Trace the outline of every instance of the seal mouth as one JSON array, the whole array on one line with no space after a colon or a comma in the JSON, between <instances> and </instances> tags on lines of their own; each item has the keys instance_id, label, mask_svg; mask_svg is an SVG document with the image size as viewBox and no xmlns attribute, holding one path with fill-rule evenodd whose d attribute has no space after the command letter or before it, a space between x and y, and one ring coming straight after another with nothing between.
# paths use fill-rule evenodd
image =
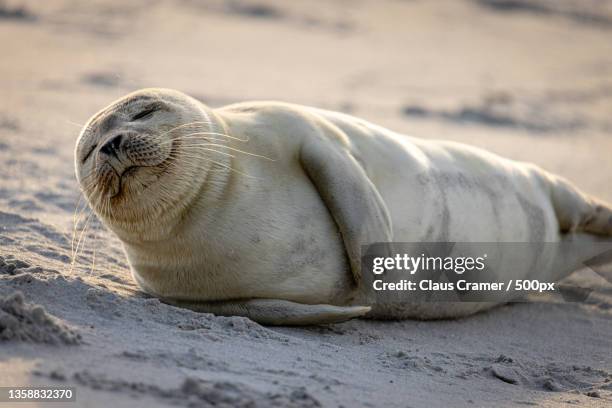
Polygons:
<instances>
[{"instance_id":1,"label":"seal mouth","mask_svg":"<svg viewBox=\"0 0 612 408\"><path fill-rule=\"evenodd\" d=\"M108 198L113 199L118 199L125 194L121 194L125 191L125 185L128 180L135 177L139 170L147 168L154 168L159 170L155 176L155 181L147 183L141 183L141 189L140 194L149 188L157 180L163 175L168 172L168 168L175 159L176 152L178 147L178 142L176 140L172 140L171 145L170 152L166 158L160 163L156 165L128 165L120 174L112 165L111 167L119 179L118 184L117 191Z\"/></svg>"},{"instance_id":2,"label":"seal mouth","mask_svg":"<svg viewBox=\"0 0 612 408\"><path fill-rule=\"evenodd\" d=\"M137 166L133 165L128 167L120 174L118 174L119 180L119 185L116 193L109 197L112 198L110 199L115 198L121 194L124 190L124 185L127 179L131 176L135 174L141 166Z\"/></svg>"}]
</instances>

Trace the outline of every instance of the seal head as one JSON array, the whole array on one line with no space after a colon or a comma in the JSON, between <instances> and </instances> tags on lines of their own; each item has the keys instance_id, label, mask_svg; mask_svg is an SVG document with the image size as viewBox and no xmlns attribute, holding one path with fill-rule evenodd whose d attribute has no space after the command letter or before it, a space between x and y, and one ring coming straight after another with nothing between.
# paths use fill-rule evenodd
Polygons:
<instances>
[{"instance_id":1,"label":"seal head","mask_svg":"<svg viewBox=\"0 0 612 408\"><path fill-rule=\"evenodd\" d=\"M211 163L185 151L209 141L217 124L213 122L213 114L198 101L177 91L162 89L143 89L119 99L92 117L84 127L76 144L75 165L77 178L90 205L111 229L123 238L135 232L141 240L143 232L153 233L154 227L163 225L166 230L173 225L169 218L176 218L192 201L198 186L193 185L199 181L204 184L206 172ZM215 156L217 162L224 160Z\"/></svg>"}]
</instances>

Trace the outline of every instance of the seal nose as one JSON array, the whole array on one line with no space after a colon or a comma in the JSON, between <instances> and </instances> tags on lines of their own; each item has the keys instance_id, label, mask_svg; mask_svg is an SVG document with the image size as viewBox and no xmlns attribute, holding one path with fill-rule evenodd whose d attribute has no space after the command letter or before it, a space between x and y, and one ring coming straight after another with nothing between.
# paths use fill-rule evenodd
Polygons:
<instances>
[{"instance_id":1,"label":"seal nose","mask_svg":"<svg viewBox=\"0 0 612 408\"><path fill-rule=\"evenodd\" d=\"M109 156L113 156L117 157L120 145L123 139L123 136L124 135L120 134L110 138L100 149L100 153L101 152Z\"/></svg>"}]
</instances>

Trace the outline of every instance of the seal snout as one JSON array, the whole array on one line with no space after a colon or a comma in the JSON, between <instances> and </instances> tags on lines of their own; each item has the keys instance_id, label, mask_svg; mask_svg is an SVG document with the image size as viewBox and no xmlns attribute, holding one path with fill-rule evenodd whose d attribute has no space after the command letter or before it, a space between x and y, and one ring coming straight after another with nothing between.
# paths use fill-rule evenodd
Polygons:
<instances>
[{"instance_id":1,"label":"seal snout","mask_svg":"<svg viewBox=\"0 0 612 408\"><path fill-rule=\"evenodd\" d=\"M120 193L121 189L121 180L125 172L132 164L126 154L125 149L125 142L127 139L126 134L121 133L111 136L105 141L99 149L97 158L98 164L98 177L103 190L107 192L110 197L114 197Z\"/></svg>"},{"instance_id":2,"label":"seal snout","mask_svg":"<svg viewBox=\"0 0 612 408\"><path fill-rule=\"evenodd\" d=\"M120 175L117 172L109 163L104 163L99 167L98 172L98 177L102 191L108 193L111 198L119 194L121 185Z\"/></svg>"},{"instance_id":3,"label":"seal snout","mask_svg":"<svg viewBox=\"0 0 612 408\"><path fill-rule=\"evenodd\" d=\"M110 156L118 157L119 148L124 137L124 134L119 134L112 137L100 148L100 152Z\"/></svg>"},{"instance_id":4,"label":"seal snout","mask_svg":"<svg viewBox=\"0 0 612 408\"><path fill-rule=\"evenodd\" d=\"M120 194L129 180L135 177L137 182L131 188L144 185L141 177L147 173L138 173L139 169L156 167L163 163L169 157L172 144L146 132L122 129L106 138L98 149L97 160L97 168L98 178L104 191L112 198Z\"/></svg>"},{"instance_id":5,"label":"seal snout","mask_svg":"<svg viewBox=\"0 0 612 408\"><path fill-rule=\"evenodd\" d=\"M148 167L156 166L165 160L170 153L171 143L165 143L161 142L154 136L138 132L121 132L107 138L99 149L98 160L101 163L109 163L119 173L128 168L133 166Z\"/></svg>"}]
</instances>

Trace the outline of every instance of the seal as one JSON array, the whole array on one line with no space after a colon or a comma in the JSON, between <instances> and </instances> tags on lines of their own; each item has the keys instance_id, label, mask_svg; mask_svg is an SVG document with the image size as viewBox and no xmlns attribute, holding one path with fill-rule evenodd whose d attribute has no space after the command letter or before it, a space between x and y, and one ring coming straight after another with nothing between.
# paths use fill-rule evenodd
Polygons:
<instances>
[{"instance_id":1,"label":"seal","mask_svg":"<svg viewBox=\"0 0 612 408\"><path fill-rule=\"evenodd\" d=\"M378 242L557 242L568 238L587 241L612 234L612 207L582 193L568 181L532 165L508 160L474 147L451 142L423 140L405 136L345 114L278 102L247 102L211 109L188 95L170 89L143 89L121 98L94 115L85 125L75 147L76 176L88 201L102 222L121 239L134 278L144 291L172 304L221 315L242 315L264 324L295 325L337 322L360 316L379 318L433 318L462 316L490 307L491 303L444 304L434 303L390 307L368 303L358 294L362 284L361 245ZM529 272L529 276L561 278L575 268L581 257L563 258L564 271L558 272L559 264ZM525 277L508 267L507 278Z\"/></svg>"}]
</instances>

